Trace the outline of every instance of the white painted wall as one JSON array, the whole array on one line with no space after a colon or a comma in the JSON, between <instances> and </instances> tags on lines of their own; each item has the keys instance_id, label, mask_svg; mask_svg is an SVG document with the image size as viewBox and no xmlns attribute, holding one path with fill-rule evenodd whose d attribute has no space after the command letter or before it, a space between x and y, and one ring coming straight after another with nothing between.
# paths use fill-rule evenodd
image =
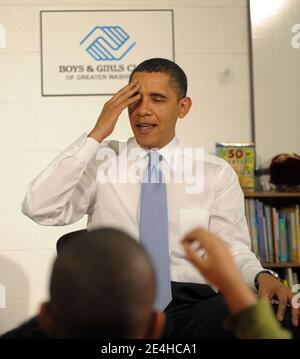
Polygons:
<instances>
[{"instance_id":1,"label":"white painted wall","mask_svg":"<svg viewBox=\"0 0 300 359\"><path fill-rule=\"evenodd\" d=\"M6 48L0 48L0 161L1 165L0 186L0 283L6 287L6 309L0 309L0 333L12 328L36 312L39 304L47 296L48 278L55 252L56 239L62 234L85 226L85 219L72 226L58 228L44 227L37 225L22 214L20 208L27 185L58 153L84 132L92 128L106 97L73 97L41 98L39 15L40 10L82 9L175 9L175 60L185 69L189 79L189 94L194 101L190 116L178 126L178 135L186 145L204 146L213 153L215 141L249 141L251 131L250 116L248 44L246 0L60 0L0 0L0 22L6 29ZM125 114L114 132L114 137L126 138L132 134Z\"/></svg>"},{"instance_id":2,"label":"white painted wall","mask_svg":"<svg viewBox=\"0 0 300 359\"><path fill-rule=\"evenodd\" d=\"M257 162L257 167L268 167L272 158L279 153L294 152L300 154L300 104L299 100L300 92L300 0L290 0L272 1L265 4L260 0L251 0L252 36L253 49L254 79L255 129L256 149L258 153ZM296 26L297 30L292 33L292 28Z\"/></svg>"}]
</instances>

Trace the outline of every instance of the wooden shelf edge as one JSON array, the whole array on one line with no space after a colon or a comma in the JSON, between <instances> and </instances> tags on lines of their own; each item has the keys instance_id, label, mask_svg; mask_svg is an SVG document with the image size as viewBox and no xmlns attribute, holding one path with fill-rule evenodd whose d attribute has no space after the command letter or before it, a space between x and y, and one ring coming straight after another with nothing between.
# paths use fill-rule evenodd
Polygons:
<instances>
[{"instance_id":1,"label":"wooden shelf edge","mask_svg":"<svg viewBox=\"0 0 300 359\"><path fill-rule=\"evenodd\" d=\"M257 198L261 198L280 197L287 197L285 198L292 197L300 197L300 192L285 192L267 191L243 191L245 198L253 198L253 197Z\"/></svg>"},{"instance_id":2,"label":"wooden shelf edge","mask_svg":"<svg viewBox=\"0 0 300 359\"><path fill-rule=\"evenodd\" d=\"M275 263L267 262L262 262L262 266L265 268L286 268L291 267L295 268L300 267L300 263L290 262Z\"/></svg>"}]
</instances>

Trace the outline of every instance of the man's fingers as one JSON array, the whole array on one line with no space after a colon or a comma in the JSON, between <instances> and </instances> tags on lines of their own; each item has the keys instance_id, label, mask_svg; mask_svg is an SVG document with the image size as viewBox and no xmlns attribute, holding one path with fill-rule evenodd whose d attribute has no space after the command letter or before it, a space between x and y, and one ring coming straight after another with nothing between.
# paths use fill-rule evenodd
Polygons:
<instances>
[{"instance_id":1,"label":"man's fingers","mask_svg":"<svg viewBox=\"0 0 300 359\"><path fill-rule=\"evenodd\" d=\"M123 109L129 106L133 103L137 101L141 98L141 95L138 93L132 96L128 99L122 104Z\"/></svg>"},{"instance_id":2,"label":"man's fingers","mask_svg":"<svg viewBox=\"0 0 300 359\"><path fill-rule=\"evenodd\" d=\"M124 87L117 91L115 95L113 96L117 97L122 93L127 91L129 90L138 84L138 82L135 78L134 80L125 85Z\"/></svg>"},{"instance_id":3,"label":"man's fingers","mask_svg":"<svg viewBox=\"0 0 300 359\"><path fill-rule=\"evenodd\" d=\"M112 97L110 101L112 102L117 100L124 96L125 95L131 96L129 95L135 92L140 86L137 80L134 80L128 84L121 89Z\"/></svg>"},{"instance_id":4,"label":"man's fingers","mask_svg":"<svg viewBox=\"0 0 300 359\"><path fill-rule=\"evenodd\" d=\"M115 96L108 101L107 102L104 107L105 108L105 112L115 114L113 115L118 117L125 108L133 103L138 100L141 96L138 92L137 92L140 86L137 82L136 85L132 87L131 88L131 89L124 93L120 94L119 98Z\"/></svg>"},{"instance_id":5,"label":"man's fingers","mask_svg":"<svg viewBox=\"0 0 300 359\"><path fill-rule=\"evenodd\" d=\"M283 288L279 290L277 294L278 300L277 320L282 321L284 317L285 312L288 301L288 297L285 288Z\"/></svg>"},{"instance_id":6,"label":"man's fingers","mask_svg":"<svg viewBox=\"0 0 300 359\"><path fill-rule=\"evenodd\" d=\"M141 95L138 92L140 86L138 82L136 85L129 89L125 92L121 93L118 97L113 97L110 101L110 105L114 107L120 107L123 109L127 107L128 105L128 103L133 103L138 97L139 99ZM134 98L134 100L133 101L130 99Z\"/></svg>"},{"instance_id":7,"label":"man's fingers","mask_svg":"<svg viewBox=\"0 0 300 359\"><path fill-rule=\"evenodd\" d=\"M274 293L273 292L269 292L267 289L263 289L260 285L259 291L259 295L260 297L264 297L268 299L270 302L274 296Z\"/></svg>"}]
</instances>

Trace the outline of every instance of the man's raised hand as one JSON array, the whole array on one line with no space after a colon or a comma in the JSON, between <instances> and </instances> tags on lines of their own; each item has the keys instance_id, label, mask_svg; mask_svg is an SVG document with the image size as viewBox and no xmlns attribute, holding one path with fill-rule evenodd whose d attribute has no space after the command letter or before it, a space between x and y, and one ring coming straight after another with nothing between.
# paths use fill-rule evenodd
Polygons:
<instances>
[{"instance_id":1,"label":"man's raised hand","mask_svg":"<svg viewBox=\"0 0 300 359\"><path fill-rule=\"evenodd\" d=\"M113 132L114 128L119 117L122 111L130 105L136 101L139 100L141 95L138 92L140 86L137 80L133 80L128 84L120 90L108 101L107 101L103 107L99 117L93 130L89 133L88 137L92 137L99 142L101 142Z\"/></svg>"}]
</instances>

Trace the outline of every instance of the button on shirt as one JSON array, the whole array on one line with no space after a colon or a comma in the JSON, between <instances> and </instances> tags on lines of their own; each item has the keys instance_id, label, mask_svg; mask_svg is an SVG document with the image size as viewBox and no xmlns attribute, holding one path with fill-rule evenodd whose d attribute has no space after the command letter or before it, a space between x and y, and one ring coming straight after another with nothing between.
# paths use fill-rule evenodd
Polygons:
<instances>
[{"instance_id":1,"label":"button on shirt","mask_svg":"<svg viewBox=\"0 0 300 359\"><path fill-rule=\"evenodd\" d=\"M44 225L64 225L74 223L86 214L88 215L88 230L102 226L109 226L123 230L137 238L139 233L139 222L141 179L147 163L147 149L141 148L132 137L127 142L115 141L105 141L100 144L84 134L67 149L58 156L29 186L22 207L23 213L38 223ZM184 235L195 228L201 226L217 234L228 244L237 265L247 283L254 289L254 276L263 269L259 261L251 251L251 243L244 213L244 198L236 174L229 164L218 157L184 148L176 137L168 145L158 151L163 155L162 167L167 184L168 217L169 223L169 249L171 264L171 280L180 282L207 283L205 279L187 258L180 242Z\"/></svg>"}]
</instances>

